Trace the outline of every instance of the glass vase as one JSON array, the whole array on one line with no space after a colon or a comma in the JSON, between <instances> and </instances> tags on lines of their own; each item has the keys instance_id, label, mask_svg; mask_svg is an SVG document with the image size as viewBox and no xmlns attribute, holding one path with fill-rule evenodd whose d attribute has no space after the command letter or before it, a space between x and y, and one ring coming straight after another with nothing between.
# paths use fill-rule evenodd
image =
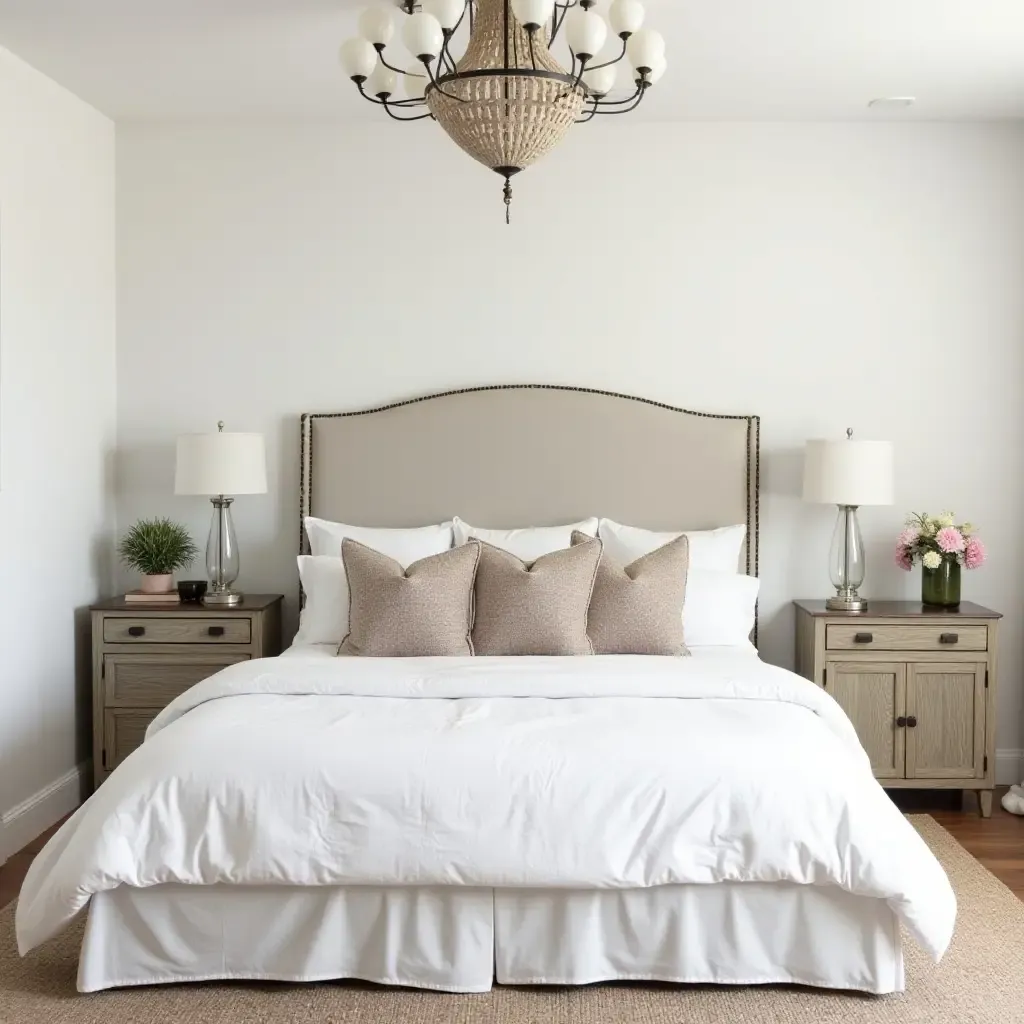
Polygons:
<instances>
[{"instance_id":1,"label":"glass vase","mask_svg":"<svg viewBox=\"0 0 1024 1024\"><path fill-rule=\"evenodd\" d=\"M959 606L961 598L961 566L954 556L944 556L941 564L935 569L922 568L922 603L928 607L954 608Z\"/></svg>"}]
</instances>

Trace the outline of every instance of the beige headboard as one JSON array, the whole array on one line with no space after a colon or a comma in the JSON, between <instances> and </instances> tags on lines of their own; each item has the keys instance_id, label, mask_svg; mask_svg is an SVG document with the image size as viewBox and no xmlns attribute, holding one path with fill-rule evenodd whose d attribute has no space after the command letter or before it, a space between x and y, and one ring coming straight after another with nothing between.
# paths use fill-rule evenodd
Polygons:
<instances>
[{"instance_id":1,"label":"beige headboard","mask_svg":"<svg viewBox=\"0 0 1024 1024\"><path fill-rule=\"evenodd\" d=\"M759 417L692 412L629 396L580 388L531 385L511 385L460 390L349 413L302 415L301 514L364 526L407 527L442 522L456 515L475 525L502 528L561 524L590 516L604 516L628 524L656 530L699 529L747 523L746 572L757 575L759 528ZM301 551L309 550L300 522Z\"/></svg>"}]
</instances>

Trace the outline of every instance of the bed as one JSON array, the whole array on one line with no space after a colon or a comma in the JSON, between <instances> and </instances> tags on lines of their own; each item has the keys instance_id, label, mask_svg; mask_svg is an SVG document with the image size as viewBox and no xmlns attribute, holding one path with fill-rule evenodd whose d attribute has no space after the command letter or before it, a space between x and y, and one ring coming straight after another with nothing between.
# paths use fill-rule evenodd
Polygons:
<instances>
[{"instance_id":1,"label":"bed","mask_svg":"<svg viewBox=\"0 0 1024 1024\"><path fill-rule=\"evenodd\" d=\"M78 980L82 992L125 985L222 979L306 981L347 978L457 992L482 992L498 984L579 984L618 979L741 984L785 982L886 994L904 988L900 925L937 958L951 937L956 904L941 867L877 785L848 720L825 693L789 672L762 663L747 642L692 650L692 658L346 659L310 644L264 662L230 667L177 699L154 723L148 739L52 839L28 873L18 909L18 946L27 952L89 907ZM303 416L300 512L340 521L409 528L459 515L492 525L555 524L594 512L655 530L748 525L741 567L758 572L758 419L694 414L622 396L567 388L476 388L354 414Z\"/></svg>"}]
</instances>

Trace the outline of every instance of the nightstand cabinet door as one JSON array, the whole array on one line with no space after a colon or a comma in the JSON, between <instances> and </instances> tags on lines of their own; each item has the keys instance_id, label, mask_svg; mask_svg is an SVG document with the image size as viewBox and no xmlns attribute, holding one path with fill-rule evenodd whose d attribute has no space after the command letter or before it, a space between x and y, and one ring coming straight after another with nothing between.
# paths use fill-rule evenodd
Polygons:
<instances>
[{"instance_id":1,"label":"nightstand cabinet door","mask_svg":"<svg viewBox=\"0 0 1024 1024\"><path fill-rule=\"evenodd\" d=\"M900 663L828 661L826 665L825 688L841 706L851 720L870 760L875 777L881 779L904 778L906 730L896 723L906 714L906 666Z\"/></svg>"},{"instance_id":2,"label":"nightstand cabinet door","mask_svg":"<svg viewBox=\"0 0 1024 1024\"><path fill-rule=\"evenodd\" d=\"M116 767L134 750L144 742L146 730L151 722L159 713L160 709L134 709L111 708L104 712L104 725L105 745L101 754L103 770L108 773Z\"/></svg>"},{"instance_id":3,"label":"nightstand cabinet door","mask_svg":"<svg viewBox=\"0 0 1024 1024\"><path fill-rule=\"evenodd\" d=\"M985 776L985 746L986 730L985 707L985 663L957 662L920 662L907 665L907 777L920 779L981 778Z\"/></svg>"}]
</instances>

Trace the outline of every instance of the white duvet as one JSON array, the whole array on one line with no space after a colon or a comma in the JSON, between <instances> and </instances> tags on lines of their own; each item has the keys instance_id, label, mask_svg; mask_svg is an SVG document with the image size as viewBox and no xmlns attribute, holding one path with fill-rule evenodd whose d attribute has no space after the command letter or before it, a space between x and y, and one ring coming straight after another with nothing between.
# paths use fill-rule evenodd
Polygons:
<instances>
[{"instance_id":1,"label":"white duvet","mask_svg":"<svg viewBox=\"0 0 1024 1024\"><path fill-rule=\"evenodd\" d=\"M754 880L833 886L886 901L923 947L938 959L951 941L956 903L945 873L922 840L880 789L849 721L829 695L793 674L740 654L711 658L583 657L579 658L348 659L299 656L236 664L192 688L166 708L150 727L148 738L53 838L30 867L17 909L17 937L22 954L56 933L100 890L171 882L320 885L463 885L492 887L615 888Z\"/></svg>"}]
</instances>

